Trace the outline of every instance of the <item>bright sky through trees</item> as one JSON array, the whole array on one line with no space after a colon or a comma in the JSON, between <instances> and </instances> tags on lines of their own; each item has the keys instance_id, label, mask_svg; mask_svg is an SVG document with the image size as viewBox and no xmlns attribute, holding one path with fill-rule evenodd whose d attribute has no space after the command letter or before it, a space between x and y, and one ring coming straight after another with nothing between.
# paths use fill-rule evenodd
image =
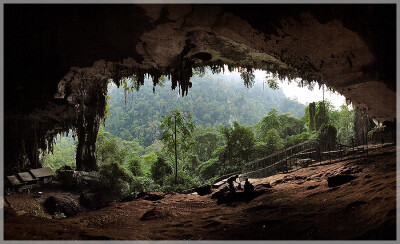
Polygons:
<instances>
[{"instance_id":1,"label":"bright sky through trees","mask_svg":"<svg viewBox=\"0 0 400 244\"><path fill-rule=\"evenodd\" d=\"M280 81L278 82L280 90L281 88L285 96L291 99L297 98L297 101L303 104L307 105L312 102L315 102L323 100L323 90L322 92L323 87L319 88L320 87L316 84L313 90L309 90L306 86L302 87L298 87L297 83L295 82L288 83L287 80L282 82ZM345 104L345 97L337 93L332 92L328 91L325 86L325 99L329 100L332 104L337 110L343 104ZM254 72L255 78L255 82L260 83L264 81L266 76L266 72L261 70L257 70ZM235 76L240 77L240 73L236 71L229 72L226 66L224 74L221 73L221 75L231 76Z\"/></svg>"}]
</instances>

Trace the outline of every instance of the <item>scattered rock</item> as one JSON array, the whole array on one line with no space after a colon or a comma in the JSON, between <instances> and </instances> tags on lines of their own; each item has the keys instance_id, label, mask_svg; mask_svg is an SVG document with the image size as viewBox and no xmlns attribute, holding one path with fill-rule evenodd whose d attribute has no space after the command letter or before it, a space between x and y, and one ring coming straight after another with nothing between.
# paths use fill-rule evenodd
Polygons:
<instances>
[{"instance_id":1,"label":"scattered rock","mask_svg":"<svg viewBox=\"0 0 400 244\"><path fill-rule=\"evenodd\" d=\"M196 192L201 196L209 194L211 194L212 190L210 185L204 185L206 186L202 186L195 188L195 192Z\"/></svg>"},{"instance_id":2,"label":"scattered rock","mask_svg":"<svg viewBox=\"0 0 400 244\"><path fill-rule=\"evenodd\" d=\"M154 208L153 209L146 212L141 216L140 221L144 221L160 219L165 218L165 215L163 214L159 211Z\"/></svg>"},{"instance_id":3,"label":"scattered rock","mask_svg":"<svg viewBox=\"0 0 400 244\"><path fill-rule=\"evenodd\" d=\"M263 187L266 188L272 188L272 185L269 183L264 183L260 185Z\"/></svg>"},{"instance_id":4,"label":"scattered rock","mask_svg":"<svg viewBox=\"0 0 400 244\"><path fill-rule=\"evenodd\" d=\"M285 182L286 181L282 179L278 179L280 180L277 180L272 183L273 185L277 185Z\"/></svg>"},{"instance_id":5,"label":"scattered rock","mask_svg":"<svg viewBox=\"0 0 400 244\"><path fill-rule=\"evenodd\" d=\"M307 190L311 190L316 188L320 185L312 185L314 186L309 186L308 185Z\"/></svg>"},{"instance_id":6,"label":"scattered rock","mask_svg":"<svg viewBox=\"0 0 400 244\"><path fill-rule=\"evenodd\" d=\"M358 177L348 174L339 174L334 176L328 177L327 182L328 180L328 187L333 187L341 185L346 183Z\"/></svg>"},{"instance_id":7,"label":"scattered rock","mask_svg":"<svg viewBox=\"0 0 400 244\"><path fill-rule=\"evenodd\" d=\"M294 180L303 180L307 178L304 176L296 176L295 175Z\"/></svg>"},{"instance_id":8,"label":"scattered rock","mask_svg":"<svg viewBox=\"0 0 400 244\"><path fill-rule=\"evenodd\" d=\"M155 201L163 199L166 195L165 193L161 192L142 192L137 195L137 198L141 198L145 200L151 201Z\"/></svg>"},{"instance_id":9,"label":"scattered rock","mask_svg":"<svg viewBox=\"0 0 400 244\"><path fill-rule=\"evenodd\" d=\"M79 204L78 200L68 195L65 195L61 197L59 196L52 196L48 197L44 203L44 206L47 212L53 215L53 214L58 213L56 212L62 213L67 217L73 216L81 212L82 210Z\"/></svg>"},{"instance_id":10,"label":"scattered rock","mask_svg":"<svg viewBox=\"0 0 400 244\"><path fill-rule=\"evenodd\" d=\"M354 174L358 173L362 171L362 169L358 168L349 168L351 169L347 169L341 172L341 174Z\"/></svg>"}]
</instances>

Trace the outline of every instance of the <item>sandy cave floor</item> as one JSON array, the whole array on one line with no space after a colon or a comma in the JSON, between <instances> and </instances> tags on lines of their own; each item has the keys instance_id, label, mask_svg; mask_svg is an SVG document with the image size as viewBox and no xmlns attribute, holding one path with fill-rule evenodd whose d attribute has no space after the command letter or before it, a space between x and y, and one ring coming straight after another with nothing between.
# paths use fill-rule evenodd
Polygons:
<instances>
[{"instance_id":1,"label":"sandy cave floor","mask_svg":"<svg viewBox=\"0 0 400 244\"><path fill-rule=\"evenodd\" d=\"M217 205L215 199L211 199L211 195L200 196L196 194L169 194L159 201L150 201L139 199L123 203L114 203L102 209L85 212L69 218L53 219L42 211L41 203L50 195L69 193L48 191L40 198L34 198L32 194L16 194L6 197L14 211L6 212L4 227L5 240L35 240L39 239L54 240L108 240L112 239L127 240L232 240L240 239L255 240L276 240L331 239L341 240L352 239L396 239L396 147L392 146L371 151L368 157L363 155L356 158L334 163L324 162L319 166L312 166L284 174L279 174L268 178L251 180L258 190L263 189L267 192L248 202L239 202ZM328 187L327 178L346 170L353 171L356 179L337 187ZM146 220L139 220L149 210L155 214ZM263 184L269 182L273 187L269 189L264 188Z\"/></svg>"}]
</instances>

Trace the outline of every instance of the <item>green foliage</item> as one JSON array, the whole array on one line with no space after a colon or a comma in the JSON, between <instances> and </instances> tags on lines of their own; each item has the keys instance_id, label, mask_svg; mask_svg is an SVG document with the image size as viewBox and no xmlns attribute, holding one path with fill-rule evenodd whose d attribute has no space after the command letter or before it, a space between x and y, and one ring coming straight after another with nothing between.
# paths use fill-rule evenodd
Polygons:
<instances>
[{"instance_id":1,"label":"green foliage","mask_svg":"<svg viewBox=\"0 0 400 244\"><path fill-rule=\"evenodd\" d=\"M279 120L278 118L277 111L276 109L272 109L269 113L268 111L268 115L263 118L258 124L256 127L256 129L257 139L261 141L265 141L265 139L267 131L273 128L278 129L276 128L280 128L281 125Z\"/></svg>"},{"instance_id":2,"label":"green foliage","mask_svg":"<svg viewBox=\"0 0 400 244\"><path fill-rule=\"evenodd\" d=\"M209 179L214 177L218 174L221 169L221 165L218 158L213 158L199 165L198 169L196 170L199 172L200 176L203 180Z\"/></svg>"},{"instance_id":3,"label":"green foliage","mask_svg":"<svg viewBox=\"0 0 400 244\"><path fill-rule=\"evenodd\" d=\"M124 87L118 88L110 83L108 95L112 98L108 104L110 112L104 127L105 131L109 132L113 137L128 141L135 140L145 148L153 144L161 135L160 122L161 116L167 115L168 111L175 109L192 111L193 121L197 126L210 127L216 130L218 123L228 124L230 119L249 126L255 124L265 116L266 112L274 108L280 113L289 113L296 117L302 117L305 106L293 100L287 99L281 90L263 89L263 82L256 82L252 89L246 89L240 76L229 75L225 74L214 75L206 69L203 77L195 76L190 79L193 85L190 91L186 97L177 96L176 92L169 89L171 85L169 80L165 80L165 88L158 87L153 94L153 85L150 79L146 79L139 92L133 92L126 95L126 104ZM151 150L144 152L137 151L138 155L149 154Z\"/></svg>"},{"instance_id":4,"label":"green foliage","mask_svg":"<svg viewBox=\"0 0 400 244\"><path fill-rule=\"evenodd\" d=\"M143 157L143 170L146 175L149 175L150 173L150 169L152 165L156 162L158 158L154 151Z\"/></svg>"},{"instance_id":5,"label":"green foliage","mask_svg":"<svg viewBox=\"0 0 400 244\"><path fill-rule=\"evenodd\" d=\"M196 180L192 176L188 174L184 171L180 171L176 179L174 175L168 175L165 179L165 183L163 189L164 192L182 192L185 190L200 186L200 182Z\"/></svg>"},{"instance_id":6,"label":"green foliage","mask_svg":"<svg viewBox=\"0 0 400 244\"><path fill-rule=\"evenodd\" d=\"M220 158L224 158L228 161L230 166L240 166L244 162L249 161L253 152L256 140L255 139L254 134L250 128L246 126L240 125L237 121L233 121L233 126L229 125L224 126L220 128L220 132L225 141L225 150L221 152L225 155L220 155Z\"/></svg>"},{"instance_id":7,"label":"green foliage","mask_svg":"<svg viewBox=\"0 0 400 244\"><path fill-rule=\"evenodd\" d=\"M127 161L127 166L126 166L129 171L135 176L143 176L144 174L143 170L142 161L140 157L134 156Z\"/></svg>"},{"instance_id":8,"label":"green foliage","mask_svg":"<svg viewBox=\"0 0 400 244\"><path fill-rule=\"evenodd\" d=\"M274 90L277 90L279 88L278 81L278 77L277 73L268 73L266 76L266 82L268 85L268 87Z\"/></svg>"},{"instance_id":9,"label":"green foliage","mask_svg":"<svg viewBox=\"0 0 400 244\"><path fill-rule=\"evenodd\" d=\"M65 218L66 217L64 213L59 211L54 213L54 218L58 219L63 218Z\"/></svg>"},{"instance_id":10,"label":"green foliage","mask_svg":"<svg viewBox=\"0 0 400 244\"><path fill-rule=\"evenodd\" d=\"M184 166L183 165L183 170L191 173L194 174L196 170L200 163L199 157L195 154L192 154L188 155L187 159Z\"/></svg>"},{"instance_id":11,"label":"green foliage","mask_svg":"<svg viewBox=\"0 0 400 244\"><path fill-rule=\"evenodd\" d=\"M194 141L196 141L196 145L193 149L193 153L197 155L198 155L198 159L203 162L206 161L212 157L212 154L218 147L222 146L223 142L222 138L220 136L217 132L210 131L211 127L209 127L205 130L195 130L195 134L193 138Z\"/></svg>"},{"instance_id":12,"label":"green foliage","mask_svg":"<svg viewBox=\"0 0 400 244\"><path fill-rule=\"evenodd\" d=\"M253 86L255 82L255 75L253 74L253 70L247 71L244 70L240 71L240 76L243 81L245 86L248 88L254 87Z\"/></svg>"},{"instance_id":13,"label":"green foliage","mask_svg":"<svg viewBox=\"0 0 400 244\"><path fill-rule=\"evenodd\" d=\"M281 138L286 138L287 136L291 136L295 135L300 134L306 130L304 122L302 120L289 115L290 114L279 114L281 115L277 115L280 127L277 127L278 130Z\"/></svg>"},{"instance_id":14,"label":"green foliage","mask_svg":"<svg viewBox=\"0 0 400 244\"><path fill-rule=\"evenodd\" d=\"M334 126L324 124L321 128L318 137L322 150L326 151L330 150L334 150L336 147L336 140L337 130Z\"/></svg>"},{"instance_id":15,"label":"green foliage","mask_svg":"<svg viewBox=\"0 0 400 244\"><path fill-rule=\"evenodd\" d=\"M202 78L205 76L206 72L206 67L202 66L203 67L197 67L193 69L193 75L196 75Z\"/></svg>"},{"instance_id":16,"label":"green foliage","mask_svg":"<svg viewBox=\"0 0 400 244\"><path fill-rule=\"evenodd\" d=\"M145 156L144 156L143 160L146 165L150 165L154 164L157 160L157 155L153 152L149 154Z\"/></svg>"},{"instance_id":17,"label":"green foliage","mask_svg":"<svg viewBox=\"0 0 400 244\"><path fill-rule=\"evenodd\" d=\"M292 146L307 140L311 138L311 133L307 132L303 132L300 134L294 135L286 137L284 142L285 148L288 147Z\"/></svg>"},{"instance_id":18,"label":"green foliage","mask_svg":"<svg viewBox=\"0 0 400 244\"><path fill-rule=\"evenodd\" d=\"M181 112L178 110L171 110L167 116L162 116L161 128L163 131L161 135L160 140L164 142L164 148L168 155L174 155L175 163L175 177L177 181L178 167L178 160L184 161L188 155L187 153L194 147L194 142L191 140L192 134L195 128L190 112L186 111Z\"/></svg>"},{"instance_id":19,"label":"green foliage","mask_svg":"<svg viewBox=\"0 0 400 244\"><path fill-rule=\"evenodd\" d=\"M253 159L262 158L266 156L270 153L270 151L266 143L262 141L257 141L254 147Z\"/></svg>"},{"instance_id":20,"label":"green foliage","mask_svg":"<svg viewBox=\"0 0 400 244\"><path fill-rule=\"evenodd\" d=\"M277 130L275 129L271 129L269 130L268 130L264 139L264 140L268 154L270 154L276 151L283 149L283 142L281 138L280 138Z\"/></svg>"},{"instance_id":21,"label":"green foliage","mask_svg":"<svg viewBox=\"0 0 400 244\"><path fill-rule=\"evenodd\" d=\"M152 163L150 170L151 174L151 178L158 184L163 186L164 182L165 177L171 174L172 174L172 167L166 162L165 158L161 157L158 157L157 161L153 164Z\"/></svg>"},{"instance_id":22,"label":"green foliage","mask_svg":"<svg viewBox=\"0 0 400 244\"><path fill-rule=\"evenodd\" d=\"M128 195L132 192L131 185L134 180L133 174L126 169L120 164L114 161L107 161L100 165L99 169L100 177L102 188L107 194L114 198L119 200Z\"/></svg>"},{"instance_id":23,"label":"green foliage","mask_svg":"<svg viewBox=\"0 0 400 244\"><path fill-rule=\"evenodd\" d=\"M337 129L338 131L337 135L337 139L339 143L347 145L351 145L351 137L354 136L354 121L355 113L354 109L349 109L349 106L345 105L342 105L337 113L337 119L334 120L334 125Z\"/></svg>"},{"instance_id":24,"label":"green foliage","mask_svg":"<svg viewBox=\"0 0 400 244\"><path fill-rule=\"evenodd\" d=\"M146 191L150 191L159 190L159 187L155 184L153 180L152 180L147 177L141 176L137 176L132 178L132 181L130 185L130 192L134 194L138 194L138 193Z\"/></svg>"},{"instance_id":25,"label":"green foliage","mask_svg":"<svg viewBox=\"0 0 400 244\"><path fill-rule=\"evenodd\" d=\"M109 132L105 132L101 126L100 126L96 143L96 148L98 159L101 163L105 162L107 160L118 158L117 159L121 164L121 157L118 157L119 151L119 147L117 143L116 139L112 138Z\"/></svg>"},{"instance_id":26,"label":"green foliage","mask_svg":"<svg viewBox=\"0 0 400 244\"><path fill-rule=\"evenodd\" d=\"M75 168L76 166L75 160L76 154L76 149L75 145L66 148L62 148L56 145L55 145L53 149L53 152L49 152L42 160L42 166L45 167L49 167L53 169L55 171L66 165L72 167L70 168Z\"/></svg>"},{"instance_id":27,"label":"green foliage","mask_svg":"<svg viewBox=\"0 0 400 244\"><path fill-rule=\"evenodd\" d=\"M338 142L347 145L351 144L351 138L354 134L354 109L350 109L349 105L342 105L339 110L335 110L332 105L329 101L321 101L315 104L316 115L314 123L315 123L314 128L310 123L312 120L309 113L310 109L311 104L305 108L305 115L301 119L301 121L305 122L309 132L315 131L312 129L319 131L326 125L330 125L334 126L337 130L337 136Z\"/></svg>"},{"instance_id":28,"label":"green foliage","mask_svg":"<svg viewBox=\"0 0 400 244\"><path fill-rule=\"evenodd\" d=\"M316 130L318 130L323 126L329 124L329 117L330 111L334 110L333 109L333 106L328 102L330 101L321 101L317 103L316 110Z\"/></svg>"}]
</instances>

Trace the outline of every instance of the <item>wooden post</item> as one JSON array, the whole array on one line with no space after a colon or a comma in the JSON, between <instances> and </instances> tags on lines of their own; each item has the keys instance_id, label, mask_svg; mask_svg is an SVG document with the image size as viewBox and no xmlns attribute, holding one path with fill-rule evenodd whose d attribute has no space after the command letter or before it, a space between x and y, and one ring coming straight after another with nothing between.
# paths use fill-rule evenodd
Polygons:
<instances>
[{"instance_id":1,"label":"wooden post","mask_svg":"<svg viewBox=\"0 0 400 244\"><path fill-rule=\"evenodd\" d=\"M368 157L368 132L366 129L366 138L365 136L366 140L366 151Z\"/></svg>"},{"instance_id":2,"label":"wooden post","mask_svg":"<svg viewBox=\"0 0 400 244\"><path fill-rule=\"evenodd\" d=\"M287 169L289 166L288 167L287 155L287 151L285 151L285 158Z\"/></svg>"}]
</instances>

